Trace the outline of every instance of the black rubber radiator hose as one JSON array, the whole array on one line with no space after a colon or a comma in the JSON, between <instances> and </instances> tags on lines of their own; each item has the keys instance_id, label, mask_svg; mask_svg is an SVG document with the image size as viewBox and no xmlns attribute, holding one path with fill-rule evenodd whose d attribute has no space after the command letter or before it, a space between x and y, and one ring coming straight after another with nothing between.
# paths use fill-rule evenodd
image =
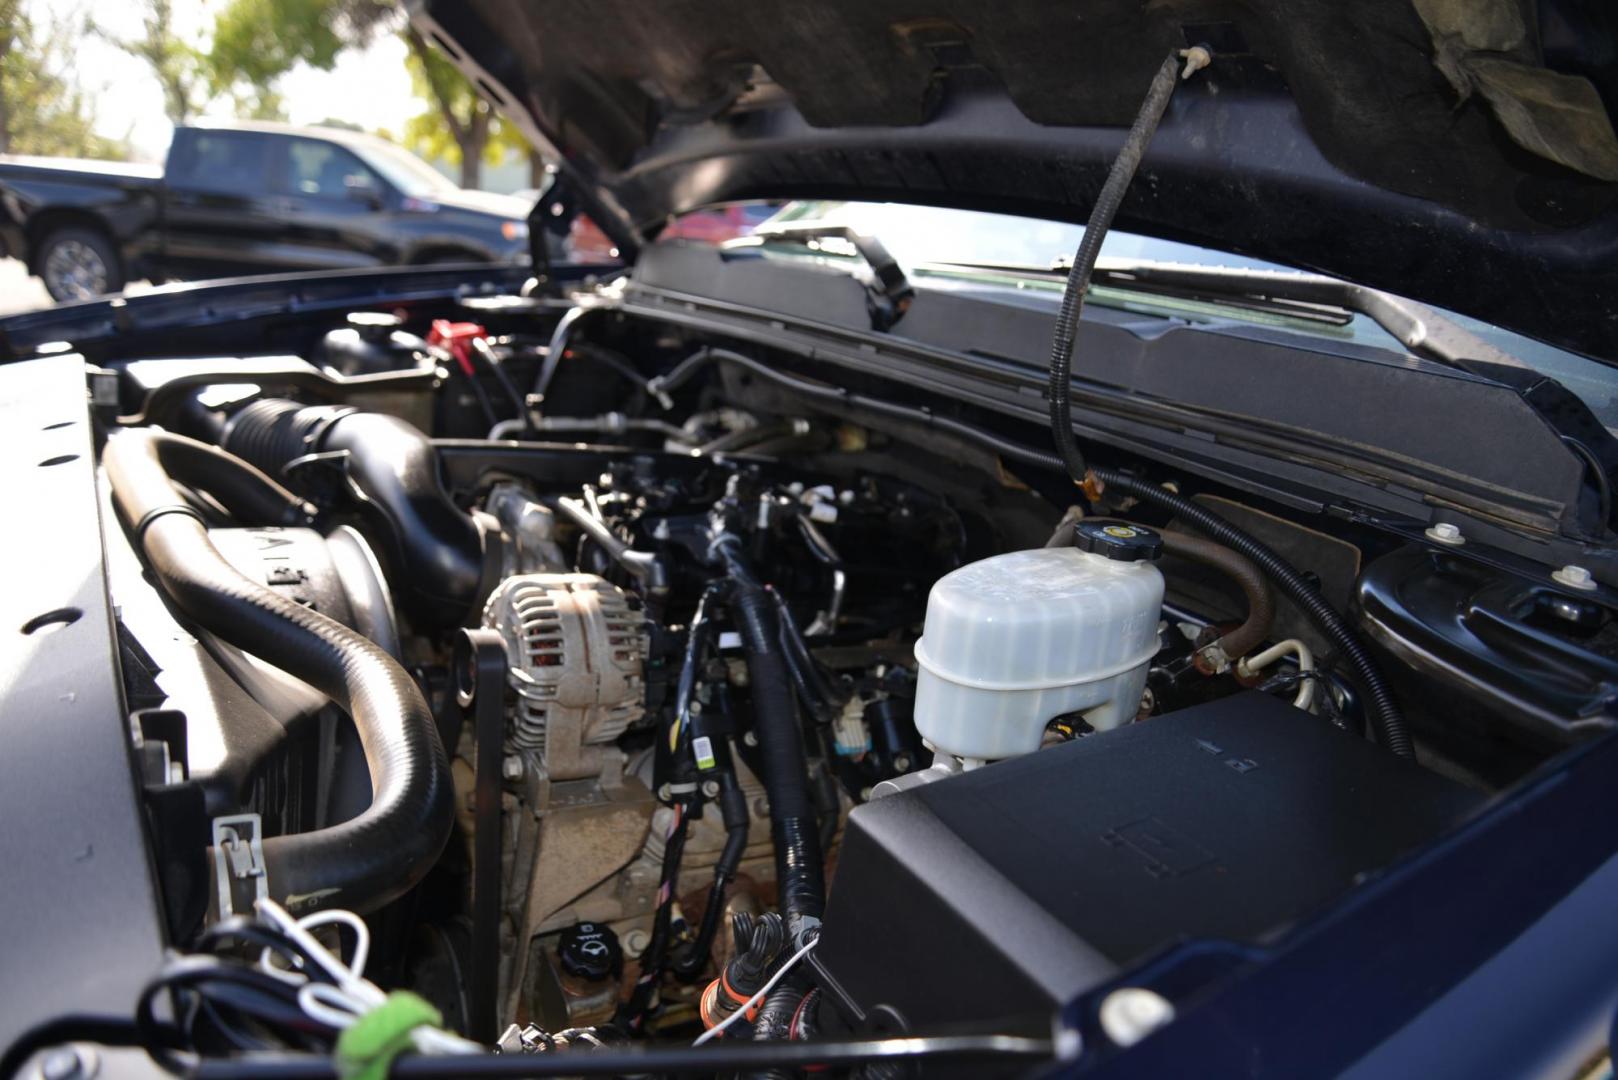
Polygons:
<instances>
[{"instance_id":1,"label":"black rubber radiator hose","mask_svg":"<svg viewBox=\"0 0 1618 1080\"><path fill-rule=\"evenodd\" d=\"M353 717L371 777L372 804L355 819L325 829L263 841L270 894L296 915L334 906L363 912L376 909L414 886L436 862L448 839L453 819L453 792L448 763L430 709L411 678L387 653L363 636L243 576L215 549L197 512L183 498L174 480L199 489L219 488L222 502L236 485L249 485L263 500L279 488L268 477L226 454L207 458L207 466L170 478L165 462L180 470L199 456L163 449L168 435L132 428L109 439L103 459L115 503L163 592L184 615L219 638L309 683Z\"/></svg>"},{"instance_id":2,"label":"black rubber radiator hose","mask_svg":"<svg viewBox=\"0 0 1618 1080\"><path fill-rule=\"evenodd\" d=\"M273 479L234 456L204 442L164 432L148 431L147 435L162 467L172 477L183 477L183 483L207 494L245 525L297 526L309 524L312 510Z\"/></svg>"},{"instance_id":3,"label":"black rubber radiator hose","mask_svg":"<svg viewBox=\"0 0 1618 1080\"><path fill-rule=\"evenodd\" d=\"M458 624L481 598L485 575L484 538L475 521L452 502L441 483L437 453L427 435L398 417L331 406L308 406L280 399L262 399L249 404L230 420L222 446L275 478L285 477L288 464L311 454L341 452L349 481L365 497L373 538L385 554L414 617L440 626Z\"/></svg>"},{"instance_id":4,"label":"black rubber radiator hose","mask_svg":"<svg viewBox=\"0 0 1618 1080\"><path fill-rule=\"evenodd\" d=\"M762 778L768 795L781 911L786 917L790 938L801 946L804 933L818 925L824 910L823 865L816 814L810 792L801 732L796 717L794 690L782 646L776 606L769 593L747 565L740 538L727 534L715 545L731 580L730 606L746 657L762 766Z\"/></svg>"}]
</instances>

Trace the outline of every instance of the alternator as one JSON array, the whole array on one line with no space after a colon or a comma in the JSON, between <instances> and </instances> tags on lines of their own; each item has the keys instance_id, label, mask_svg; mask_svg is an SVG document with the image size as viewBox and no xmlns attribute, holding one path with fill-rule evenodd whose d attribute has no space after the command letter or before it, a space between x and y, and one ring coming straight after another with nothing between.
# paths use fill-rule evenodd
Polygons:
<instances>
[{"instance_id":1,"label":"alternator","mask_svg":"<svg viewBox=\"0 0 1618 1080\"><path fill-rule=\"evenodd\" d=\"M536 753L551 781L600 776L604 764L603 747L615 741L644 711L640 621L622 590L596 575L573 573L515 575L505 580L487 600L482 622L503 634L510 664L509 682L516 695L516 705L507 733L512 749Z\"/></svg>"}]
</instances>

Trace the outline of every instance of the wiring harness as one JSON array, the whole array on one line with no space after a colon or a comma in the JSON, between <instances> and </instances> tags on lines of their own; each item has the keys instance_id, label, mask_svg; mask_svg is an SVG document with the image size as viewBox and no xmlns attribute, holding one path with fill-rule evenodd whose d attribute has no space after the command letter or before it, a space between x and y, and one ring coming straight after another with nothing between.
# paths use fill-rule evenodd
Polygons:
<instances>
[{"instance_id":1,"label":"wiring harness","mask_svg":"<svg viewBox=\"0 0 1618 1080\"><path fill-rule=\"evenodd\" d=\"M406 1050L429 1055L484 1053L486 1047L440 1028L441 1016L426 1001L405 992L386 993L362 975L371 949L367 924L353 912L331 909L295 919L273 899L257 900L255 917L233 916L202 933L195 952L174 958L145 988L136 1004L135 1024L141 1041L157 1062L176 1074L189 1074L203 1056L214 1052L260 1052L290 1048L334 1054L349 1075L384 1074L391 1058ZM347 963L318 939L315 932L326 927L345 929L352 942ZM166 1000L172 1004L173 1020L159 1019L159 1009Z\"/></svg>"},{"instance_id":2,"label":"wiring harness","mask_svg":"<svg viewBox=\"0 0 1618 1080\"><path fill-rule=\"evenodd\" d=\"M727 1028L768 1009L774 990L796 970L817 939L787 953L781 928L774 924L759 943L769 954L759 974L770 972L752 995L690 1045L642 1043L613 1046L585 1028L548 1034L535 1028L509 1030L496 1047L485 1046L445 1029L437 1010L413 993L384 991L363 975L371 947L367 924L353 912L331 909L295 919L273 900L259 900L253 917L233 916L204 931L193 952L174 957L145 988L137 1004L132 1043L143 1046L157 1063L178 1076L232 1080L269 1076L345 1080L382 1080L387 1076L431 1078L720 1073L746 1069L871 1064L931 1059L1045 1061L1076 1057L1083 1045L1074 1031L1050 1039L994 1034L915 1035L892 1039L813 1039L813 992L794 991L784 1016L792 1041L728 1040L724 1047L702 1045ZM317 931L348 938L347 961L317 937ZM84 1031L82 1036L122 1044L108 1033ZM50 1041L72 1038L75 1033L52 1031Z\"/></svg>"}]
</instances>

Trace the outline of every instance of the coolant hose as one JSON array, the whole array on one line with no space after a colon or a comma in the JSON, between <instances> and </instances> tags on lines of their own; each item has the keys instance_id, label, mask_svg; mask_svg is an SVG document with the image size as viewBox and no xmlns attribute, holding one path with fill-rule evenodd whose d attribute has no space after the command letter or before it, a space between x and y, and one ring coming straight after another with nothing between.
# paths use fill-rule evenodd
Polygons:
<instances>
[{"instance_id":1,"label":"coolant hose","mask_svg":"<svg viewBox=\"0 0 1618 1080\"><path fill-rule=\"evenodd\" d=\"M312 509L270 477L241 459L203 442L175 434L148 430L147 434L160 465L169 476L183 478L182 483L207 493L242 523L251 525L296 526L309 524Z\"/></svg>"},{"instance_id":2,"label":"coolant hose","mask_svg":"<svg viewBox=\"0 0 1618 1080\"><path fill-rule=\"evenodd\" d=\"M742 552L742 540L727 533L714 545L732 581L731 609L746 657L762 766L762 778L768 796L781 910L786 917L790 939L802 945L805 933L819 924L824 906L823 866L816 814L810 794L805 753L794 705L794 690L782 646L779 619L774 600L752 572Z\"/></svg>"},{"instance_id":3,"label":"coolant hose","mask_svg":"<svg viewBox=\"0 0 1618 1080\"><path fill-rule=\"evenodd\" d=\"M1354 672L1366 693L1369 713L1381 744L1399 757L1414 757L1414 750L1397 703L1378 663L1341 615L1326 600L1315 585L1268 545L1195 501L1145 480L1111 468L1095 467L1091 470L1108 491L1127 494L1171 513L1210 538L1233 549L1257 565L1304 614Z\"/></svg>"},{"instance_id":4,"label":"coolant hose","mask_svg":"<svg viewBox=\"0 0 1618 1080\"><path fill-rule=\"evenodd\" d=\"M1228 661L1234 661L1248 654L1267 638L1274 615L1274 602L1268 581L1256 564L1231 548L1204 538L1182 532L1163 530L1161 534L1165 553L1205 565L1221 573L1239 588L1246 600L1247 612L1244 622L1214 643ZM1045 547L1072 546L1076 522L1083 517L1074 507L1063 519Z\"/></svg>"},{"instance_id":5,"label":"coolant hose","mask_svg":"<svg viewBox=\"0 0 1618 1080\"><path fill-rule=\"evenodd\" d=\"M219 638L309 683L350 715L357 730L374 792L370 806L354 819L325 829L262 841L270 895L296 914L332 907L373 911L412 888L436 862L449 838L454 810L449 766L430 709L408 674L382 649L354 631L245 577L225 560L163 466L166 459L178 469L191 459L164 450L166 435L134 428L109 438L103 459L113 498L163 592L184 615ZM189 485L227 487L252 473L245 465L235 475L182 472L176 479ZM221 455L209 468L225 471L229 456Z\"/></svg>"},{"instance_id":6,"label":"coolant hose","mask_svg":"<svg viewBox=\"0 0 1618 1080\"><path fill-rule=\"evenodd\" d=\"M1267 638L1274 615L1274 602L1267 579L1253 562L1231 548L1207 539L1179 532L1162 531L1165 552L1209 567L1221 573L1233 582L1245 596L1248 614L1242 624L1219 639L1216 644L1228 660L1233 661L1248 654Z\"/></svg>"},{"instance_id":7,"label":"coolant hose","mask_svg":"<svg viewBox=\"0 0 1618 1080\"><path fill-rule=\"evenodd\" d=\"M289 463L315 453L343 453L346 476L363 497L369 532L381 548L417 619L441 625L459 624L482 598L485 575L485 540L475 521L451 501L441 483L437 453L430 439L416 427L397 417L332 406L306 406L287 400L261 399L243 408L230 420L222 446L274 477L285 477Z\"/></svg>"}]
</instances>

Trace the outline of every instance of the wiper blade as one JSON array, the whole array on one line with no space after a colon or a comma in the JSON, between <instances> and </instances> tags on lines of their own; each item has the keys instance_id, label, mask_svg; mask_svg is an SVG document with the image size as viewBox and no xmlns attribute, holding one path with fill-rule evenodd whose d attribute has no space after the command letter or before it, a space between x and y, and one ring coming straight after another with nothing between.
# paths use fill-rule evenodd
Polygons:
<instances>
[{"instance_id":1,"label":"wiper blade","mask_svg":"<svg viewBox=\"0 0 1618 1080\"><path fill-rule=\"evenodd\" d=\"M1165 263L1131 262L1098 266L1095 278L1126 289L1134 285L1204 291L1213 296L1324 305L1366 316L1411 351L1455 366L1465 366L1468 360L1524 368L1526 364L1429 307L1377 289L1321 275L1300 272L1199 266Z\"/></svg>"},{"instance_id":2,"label":"wiper blade","mask_svg":"<svg viewBox=\"0 0 1618 1080\"><path fill-rule=\"evenodd\" d=\"M1222 291L1191 288L1177 284L1152 283L1124 277L1122 271L1100 266L1092 272L1092 283L1133 293L1147 293L1181 300L1214 303L1222 307L1341 328L1352 321L1353 313L1338 307L1257 294L1235 294ZM1055 267L1049 268L1012 264L980 262L967 263L953 262L923 264L915 269L932 272L969 271L1027 276L1033 274L1058 280L1066 275L1066 257Z\"/></svg>"},{"instance_id":3,"label":"wiper blade","mask_svg":"<svg viewBox=\"0 0 1618 1080\"><path fill-rule=\"evenodd\" d=\"M1527 369L1524 362L1426 306L1374 288L1306 272L1218 267L1143 261L1101 260L1092 274L1092 284L1211 302L1343 326L1355 313L1367 317L1413 352L1470 372L1469 361ZM1069 268L1065 258L1044 269L983 263L942 265L1064 276Z\"/></svg>"},{"instance_id":4,"label":"wiper blade","mask_svg":"<svg viewBox=\"0 0 1618 1080\"><path fill-rule=\"evenodd\" d=\"M1291 270L1252 270L1235 267L1182 266L1171 262L1133 262L1095 269L1096 278L1125 289L1134 284L1208 291L1211 295L1322 304L1364 315L1413 352L1453 365L1473 360L1525 369L1527 364L1421 303L1374 288L1317 274L1300 274Z\"/></svg>"}]
</instances>

